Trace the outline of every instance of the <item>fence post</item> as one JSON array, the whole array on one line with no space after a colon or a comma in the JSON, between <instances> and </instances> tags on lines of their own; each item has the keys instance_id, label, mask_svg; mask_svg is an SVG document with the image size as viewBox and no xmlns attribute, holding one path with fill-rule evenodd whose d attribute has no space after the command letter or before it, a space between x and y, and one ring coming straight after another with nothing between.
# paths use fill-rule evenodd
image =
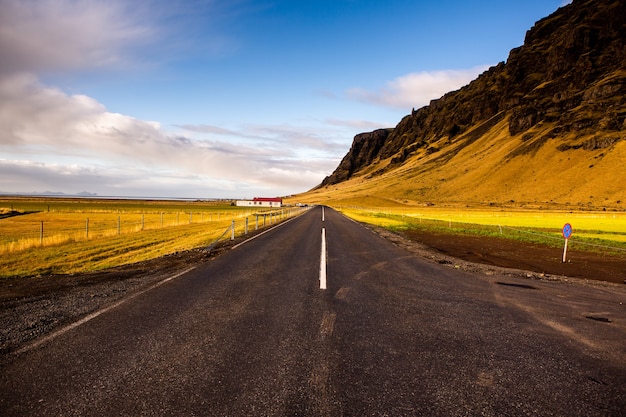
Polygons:
<instances>
[{"instance_id":1,"label":"fence post","mask_svg":"<svg viewBox=\"0 0 626 417\"><path fill-rule=\"evenodd\" d=\"M246 216L246 229L244 233L245 234L247 235L248 233L248 219Z\"/></svg>"},{"instance_id":2,"label":"fence post","mask_svg":"<svg viewBox=\"0 0 626 417\"><path fill-rule=\"evenodd\" d=\"M89 237L89 218L87 218L86 221L86 239L90 238Z\"/></svg>"},{"instance_id":3,"label":"fence post","mask_svg":"<svg viewBox=\"0 0 626 417\"><path fill-rule=\"evenodd\" d=\"M43 242L44 228L44 223L45 222L41 221L40 226L40 246L43 246Z\"/></svg>"},{"instance_id":4,"label":"fence post","mask_svg":"<svg viewBox=\"0 0 626 417\"><path fill-rule=\"evenodd\" d=\"M259 221L258 223L259 216L258 213L256 213L255 216L256 217L255 230L258 230Z\"/></svg>"},{"instance_id":5,"label":"fence post","mask_svg":"<svg viewBox=\"0 0 626 417\"><path fill-rule=\"evenodd\" d=\"M235 220L232 220L231 227L231 240L234 240L235 238Z\"/></svg>"}]
</instances>

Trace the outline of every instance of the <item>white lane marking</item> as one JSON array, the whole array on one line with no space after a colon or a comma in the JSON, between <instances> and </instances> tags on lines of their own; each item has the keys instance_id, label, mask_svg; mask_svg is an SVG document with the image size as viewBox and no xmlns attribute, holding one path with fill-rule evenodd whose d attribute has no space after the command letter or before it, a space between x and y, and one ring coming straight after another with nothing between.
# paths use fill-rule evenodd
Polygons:
<instances>
[{"instance_id":1,"label":"white lane marking","mask_svg":"<svg viewBox=\"0 0 626 417\"><path fill-rule=\"evenodd\" d=\"M362 224L353 219L345 215L344 216L345 218L356 224L357 224L361 225Z\"/></svg>"},{"instance_id":2,"label":"white lane marking","mask_svg":"<svg viewBox=\"0 0 626 417\"><path fill-rule=\"evenodd\" d=\"M320 289L326 289L326 278L327 273L326 268L327 270L326 259L326 237L325 228L322 228L322 236L321 234L322 240L321 245L320 268Z\"/></svg>"},{"instance_id":3,"label":"white lane marking","mask_svg":"<svg viewBox=\"0 0 626 417\"><path fill-rule=\"evenodd\" d=\"M322 207L322 222L326 221L325 220L325 209L323 205Z\"/></svg>"},{"instance_id":4,"label":"white lane marking","mask_svg":"<svg viewBox=\"0 0 626 417\"><path fill-rule=\"evenodd\" d=\"M62 328L50 334L39 339L15 352L15 354L21 354L31 350L81 325L86 323L95 318L145 293L154 289L195 269L195 267L191 267L179 273L165 279L141 291L131 295L107 307L90 314L77 321Z\"/></svg>"}]
</instances>

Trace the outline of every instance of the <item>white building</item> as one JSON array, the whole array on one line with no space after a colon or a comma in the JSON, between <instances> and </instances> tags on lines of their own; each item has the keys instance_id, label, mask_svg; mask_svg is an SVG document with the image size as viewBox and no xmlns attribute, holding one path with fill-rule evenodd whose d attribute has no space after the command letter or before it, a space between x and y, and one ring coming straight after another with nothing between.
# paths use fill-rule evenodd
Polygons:
<instances>
[{"instance_id":1,"label":"white building","mask_svg":"<svg viewBox=\"0 0 626 417\"><path fill-rule=\"evenodd\" d=\"M264 207L273 208L282 206L282 198L263 198L256 197L252 200L240 200L236 201L236 206L241 207L256 207L260 208Z\"/></svg>"}]
</instances>

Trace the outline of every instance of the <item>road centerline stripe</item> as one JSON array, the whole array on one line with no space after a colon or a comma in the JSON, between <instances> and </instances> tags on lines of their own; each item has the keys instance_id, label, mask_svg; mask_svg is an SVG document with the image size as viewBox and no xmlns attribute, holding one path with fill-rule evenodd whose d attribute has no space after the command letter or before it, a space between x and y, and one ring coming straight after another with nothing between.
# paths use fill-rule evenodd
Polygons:
<instances>
[{"instance_id":1,"label":"road centerline stripe","mask_svg":"<svg viewBox=\"0 0 626 417\"><path fill-rule=\"evenodd\" d=\"M325 228L322 228L321 237L321 244L320 267L320 273L319 277L320 283L320 289L326 289L327 272L326 247L326 235Z\"/></svg>"}]
</instances>

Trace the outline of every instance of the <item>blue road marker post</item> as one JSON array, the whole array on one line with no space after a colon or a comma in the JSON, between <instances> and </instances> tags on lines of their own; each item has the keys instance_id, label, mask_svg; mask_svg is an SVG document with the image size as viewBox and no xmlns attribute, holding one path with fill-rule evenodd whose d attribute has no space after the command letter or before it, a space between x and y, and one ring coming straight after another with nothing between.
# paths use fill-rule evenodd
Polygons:
<instances>
[{"instance_id":1,"label":"blue road marker post","mask_svg":"<svg viewBox=\"0 0 626 417\"><path fill-rule=\"evenodd\" d=\"M562 233L562 234L565 240L563 255L562 262L565 263L566 261L566 256L569 238L570 238L573 232L573 230L572 226L568 223L567 223L563 226Z\"/></svg>"}]
</instances>

